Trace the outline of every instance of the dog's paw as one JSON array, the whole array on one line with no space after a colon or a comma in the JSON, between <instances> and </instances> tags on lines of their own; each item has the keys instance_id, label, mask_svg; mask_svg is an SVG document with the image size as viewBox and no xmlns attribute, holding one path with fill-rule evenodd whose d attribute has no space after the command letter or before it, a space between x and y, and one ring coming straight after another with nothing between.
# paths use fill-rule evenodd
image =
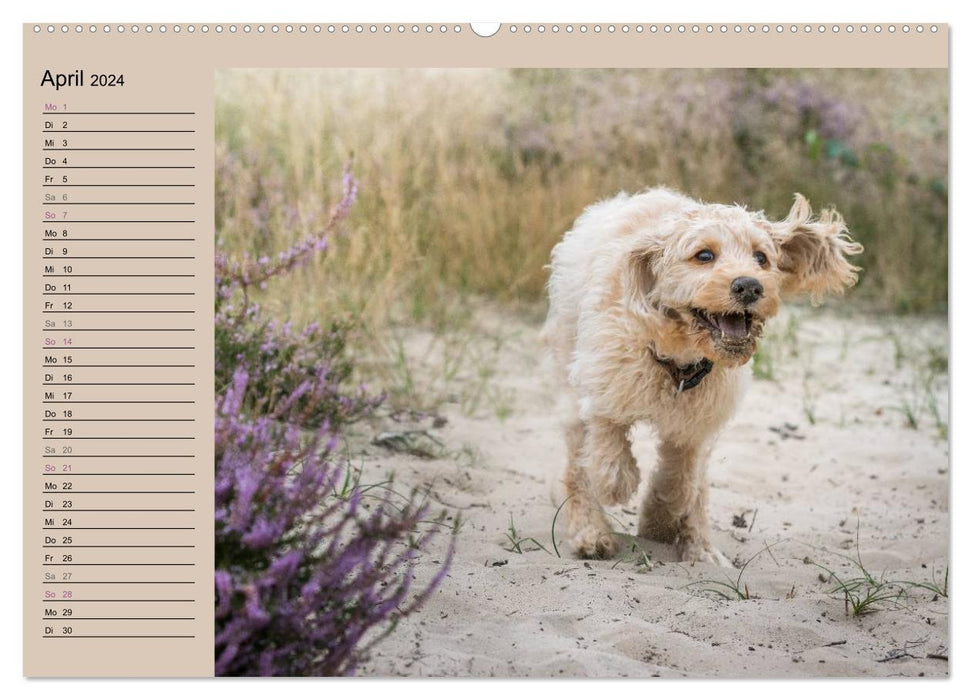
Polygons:
<instances>
[{"instance_id":1,"label":"dog's paw","mask_svg":"<svg viewBox=\"0 0 971 700\"><path fill-rule=\"evenodd\" d=\"M697 562L703 563L714 564L721 567L729 568L733 567L732 563L716 548L707 541L690 540L679 545L678 549L681 560L693 564Z\"/></svg>"},{"instance_id":2,"label":"dog's paw","mask_svg":"<svg viewBox=\"0 0 971 700\"><path fill-rule=\"evenodd\" d=\"M605 559L611 558L616 554L618 547L617 540L612 533L593 527L585 527L571 538L571 545L576 554L582 558Z\"/></svg>"},{"instance_id":3,"label":"dog's paw","mask_svg":"<svg viewBox=\"0 0 971 700\"><path fill-rule=\"evenodd\" d=\"M635 461L631 459L622 461L618 463L602 464L598 466L595 472L595 482L598 498L606 505L620 505L626 503L637 491L640 481L640 471Z\"/></svg>"}]
</instances>

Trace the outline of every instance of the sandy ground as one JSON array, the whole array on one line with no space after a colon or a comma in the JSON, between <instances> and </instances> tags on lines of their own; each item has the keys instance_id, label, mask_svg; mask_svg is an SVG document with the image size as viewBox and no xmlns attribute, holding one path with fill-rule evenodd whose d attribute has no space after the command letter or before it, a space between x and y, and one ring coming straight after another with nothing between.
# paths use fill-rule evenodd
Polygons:
<instances>
[{"instance_id":1,"label":"sandy ground","mask_svg":"<svg viewBox=\"0 0 971 700\"><path fill-rule=\"evenodd\" d=\"M380 430L426 429L445 446L445 456L429 460L371 446L364 461L366 475L394 471L400 484L431 487L433 499L462 517L454 562L439 592L377 647L359 676L555 677L678 677L947 676L949 641L948 600L922 588L909 588L901 597L875 604L871 613L853 616L825 566L845 582L863 575L857 560L872 575L877 595L901 589L877 585L882 580L943 585L948 559L947 329L944 320L839 317L828 311L797 309L774 321L764 344L770 378L754 380L738 414L719 439L709 470L713 542L744 571L678 563L671 547L634 538L639 498L612 510L618 533L626 533L626 554L610 561L581 561L570 553L562 517L551 534L565 452L557 422L556 401L537 342L538 327L507 317L486 316L467 342L466 356L446 386L455 391L438 411L448 422L385 420ZM448 361L432 337L415 332L407 338L408 353L422 361L415 375L436 383ZM645 477L654 463L654 445L648 429L636 429L634 451ZM426 576L443 552L431 551L419 568ZM725 584L731 582L749 597L740 599ZM510 522L518 538L527 538L514 548Z\"/></svg>"}]
</instances>

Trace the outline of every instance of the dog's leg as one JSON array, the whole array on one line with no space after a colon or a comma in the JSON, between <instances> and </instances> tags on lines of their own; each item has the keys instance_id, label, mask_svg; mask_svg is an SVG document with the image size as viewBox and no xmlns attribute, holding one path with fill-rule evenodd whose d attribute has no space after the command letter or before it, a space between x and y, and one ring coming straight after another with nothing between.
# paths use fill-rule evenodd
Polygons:
<instances>
[{"instance_id":1,"label":"dog's leg","mask_svg":"<svg viewBox=\"0 0 971 700\"><path fill-rule=\"evenodd\" d=\"M629 437L630 427L600 418L594 418L589 422L584 454L584 459L589 468L596 491L602 502L608 505L624 504L636 492L640 479L639 469L631 451L631 445Z\"/></svg>"},{"instance_id":2,"label":"dog's leg","mask_svg":"<svg viewBox=\"0 0 971 700\"><path fill-rule=\"evenodd\" d=\"M680 445L661 439L658 465L651 478L650 487L640 509L638 536L675 545L682 560L693 562L700 561L726 566L732 565L710 542L707 508L708 485L705 476L705 467L710 447L704 444L694 445Z\"/></svg>"},{"instance_id":3,"label":"dog's leg","mask_svg":"<svg viewBox=\"0 0 971 700\"><path fill-rule=\"evenodd\" d=\"M581 420L575 419L565 425L565 435L567 444L568 460L564 482L566 487L567 497L565 508L571 545L578 555L585 558L609 558L615 554L617 546L608 524L602 507L592 489L581 461L585 442L588 436L587 428Z\"/></svg>"}]
</instances>

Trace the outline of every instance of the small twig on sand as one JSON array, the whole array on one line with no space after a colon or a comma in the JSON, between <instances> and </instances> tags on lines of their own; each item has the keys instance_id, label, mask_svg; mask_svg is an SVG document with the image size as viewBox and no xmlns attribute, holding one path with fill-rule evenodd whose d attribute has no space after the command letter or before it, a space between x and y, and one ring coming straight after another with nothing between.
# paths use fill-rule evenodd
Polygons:
<instances>
[{"instance_id":1,"label":"small twig on sand","mask_svg":"<svg viewBox=\"0 0 971 700\"><path fill-rule=\"evenodd\" d=\"M919 658L903 649L893 649L885 657L875 660L880 663L906 658Z\"/></svg>"},{"instance_id":2,"label":"small twig on sand","mask_svg":"<svg viewBox=\"0 0 971 700\"><path fill-rule=\"evenodd\" d=\"M911 650L926 643L927 638L914 641L906 641L903 648L890 650L885 657L875 660L879 663L891 661L903 658L920 658L910 653Z\"/></svg>"}]
</instances>

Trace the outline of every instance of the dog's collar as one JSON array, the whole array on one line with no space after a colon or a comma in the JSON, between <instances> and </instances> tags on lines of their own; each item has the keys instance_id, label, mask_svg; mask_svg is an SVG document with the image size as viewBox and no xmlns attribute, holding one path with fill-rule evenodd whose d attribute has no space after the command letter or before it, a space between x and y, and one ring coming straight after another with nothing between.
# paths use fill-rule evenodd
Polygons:
<instances>
[{"instance_id":1,"label":"dog's collar","mask_svg":"<svg viewBox=\"0 0 971 700\"><path fill-rule=\"evenodd\" d=\"M666 369L671 376L677 389L677 394L695 387L711 372L714 363L705 357L696 362L688 365L678 365L672 359L661 359L651 347L650 353L656 362Z\"/></svg>"}]
</instances>

